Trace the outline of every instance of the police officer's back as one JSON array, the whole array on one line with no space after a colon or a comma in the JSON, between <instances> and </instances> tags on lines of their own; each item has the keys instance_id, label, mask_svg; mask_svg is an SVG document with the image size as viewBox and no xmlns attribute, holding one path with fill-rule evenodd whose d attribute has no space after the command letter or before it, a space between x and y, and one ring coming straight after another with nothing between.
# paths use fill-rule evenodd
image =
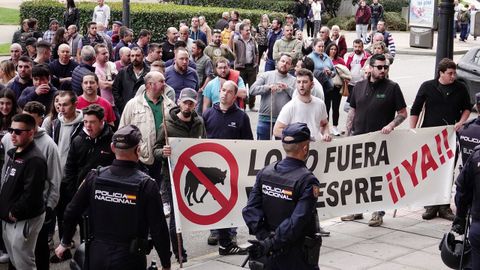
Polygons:
<instances>
[{"instance_id":1,"label":"police officer's back","mask_svg":"<svg viewBox=\"0 0 480 270\"><path fill-rule=\"evenodd\" d=\"M473 269L480 269L480 146L477 146L469 157L456 181L456 187L455 202L457 209L456 216L452 225L452 230L460 234L465 232L467 214L470 208L470 211L472 221L469 233L469 238L472 249L472 263Z\"/></svg>"},{"instance_id":2,"label":"police officer's back","mask_svg":"<svg viewBox=\"0 0 480 270\"><path fill-rule=\"evenodd\" d=\"M462 154L462 163L465 164L468 158L473 151L476 146L480 144L480 116L476 118L469 121L464 124L462 128L458 131L458 135L457 137L459 141L461 154ZM477 111L480 112L480 92L475 95Z\"/></svg>"},{"instance_id":3,"label":"police officer's back","mask_svg":"<svg viewBox=\"0 0 480 270\"><path fill-rule=\"evenodd\" d=\"M56 251L57 256L61 257L71 242L77 221L86 209L89 217L91 243L88 243L86 264L90 270L97 269L123 269L128 270L139 269L146 270L146 255L148 248L147 235L150 233L164 269L170 269L170 246L169 235L158 186L149 176L139 170L137 166L141 136L139 129L132 125L127 125L116 132L113 136L112 148L116 157L111 166L95 170L89 173L66 210L64 222L65 227L61 242Z\"/></svg>"},{"instance_id":4,"label":"police officer's back","mask_svg":"<svg viewBox=\"0 0 480 270\"><path fill-rule=\"evenodd\" d=\"M250 195L247 206L243 210L243 216L251 234L256 236L259 241L252 241L250 256L251 263L257 260L265 263L267 269L318 269L318 258L320 250L321 239L318 233L318 218L315 206L319 192L319 183L316 177L306 168L305 163L309 151L310 131L305 123L294 123L287 126L282 133L282 145L287 155L285 159L267 166L258 173L256 182Z\"/></svg>"}]
</instances>

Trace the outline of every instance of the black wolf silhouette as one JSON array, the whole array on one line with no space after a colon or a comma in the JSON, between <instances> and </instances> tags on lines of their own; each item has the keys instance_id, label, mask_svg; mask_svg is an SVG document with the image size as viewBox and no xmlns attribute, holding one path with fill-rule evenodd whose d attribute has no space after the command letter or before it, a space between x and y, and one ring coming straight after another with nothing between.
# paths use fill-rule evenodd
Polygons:
<instances>
[{"instance_id":1,"label":"black wolf silhouette","mask_svg":"<svg viewBox=\"0 0 480 270\"><path fill-rule=\"evenodd\" d=\"M196 203L203 203L203 199L206 195L208 193L208 189L206 189L198 201L196 194L199 184L203 185L191 171L189 171L186 176L186 183L184 189L184 194L187 198L190 207L194 204L189 201L193 192L193 198ZM226 177L226 171L221 171L220 169L212 167L199 167L198 169L208 178L211 183L215 185L220 183L224 186L224 181Z\"/></svg>"}]
</instances>

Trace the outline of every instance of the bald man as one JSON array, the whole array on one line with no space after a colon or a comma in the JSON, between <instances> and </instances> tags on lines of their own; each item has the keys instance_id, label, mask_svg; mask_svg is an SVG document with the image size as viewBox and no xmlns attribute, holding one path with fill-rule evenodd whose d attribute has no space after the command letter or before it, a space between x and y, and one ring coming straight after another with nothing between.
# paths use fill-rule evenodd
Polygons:
<instances>
[{"instance_id":1,"label":"bald man","mask_svg":"<svg viewBox=\"0 0 480 270\"><path fill-rule=\"evenodd\" d=\"M71 49L69 45L65 44L61 44L58 48L57 53L58 51L59 58L49 63L49 67L51 74L52 78L51 80L53 85L59 89L71 89L71 83L73 70L78 66L78 63L71 59Z\"/></svg>"},{"instance_id":2,"label":"bald man","mask_svg":"<svg viewBox=\"0 0 480 270\"><path fill-rule=\"evenodd\" d=\"M17 43L13 43L10 47L10 59L8 60L12 61L15 66L15 70L17 68L18 62L19 59L22 54L22 49L21 45Z\"/></svg>"},{"instance_id":3,"label":"bald man","mask_svg":"<svg viewBox=\"0 0 480 270\"><path fill-rule=\"evenodd\" d=\"M167 40L163 44L162 50L163 52L162 59L165 63L166 62L171 59L173 59L175 55L174 50L174 46L179 36L179 34L178 30L174 27L169 27L166 34L167 36Z\"/></svg>"}]
</instances>

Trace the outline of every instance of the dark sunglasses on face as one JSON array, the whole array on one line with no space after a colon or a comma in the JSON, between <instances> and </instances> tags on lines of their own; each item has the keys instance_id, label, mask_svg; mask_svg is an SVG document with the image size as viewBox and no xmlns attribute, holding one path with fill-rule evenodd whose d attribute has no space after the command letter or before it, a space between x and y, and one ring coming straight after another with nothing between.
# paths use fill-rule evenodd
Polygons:
<instances>
[{"instance_id":1,"label":"dark sunglasses on face","mask_svg":"<svg viewBox=\"0 0 480 270\"><path fill-rule=\"evenodd\" d=\"M22 135L20 134L25 131L29 131L31 130L24 129L20 129L8 128L7 131L11 134L15 133L15 135Z\"/></svg>"},{"instance_id":2,"label":"dark sunglasses on face","mask_svg":"<svg viewBox=\"0 0 480 270\"><path fill-rule=\"evenodd\" d=\"M376 67L379 71L380 70L386 69L385 70L389 69L389 65L377 65L372 67Z\"/></svg>"}]
</instances>

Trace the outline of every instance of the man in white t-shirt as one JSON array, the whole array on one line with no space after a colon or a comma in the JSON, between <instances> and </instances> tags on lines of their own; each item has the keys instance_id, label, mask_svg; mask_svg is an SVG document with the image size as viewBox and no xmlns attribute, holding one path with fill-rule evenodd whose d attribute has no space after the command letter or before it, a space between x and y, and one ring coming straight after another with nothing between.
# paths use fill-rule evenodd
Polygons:
<instances>
[{"instance_id":1,"label":"man in white t-shirt","mask_svg":"<svg viewBox=\"0 0 480 270\"><path fill-rule=\"evenodd\" d=\"M295 122L306 123L311 132L310 134L317 140L323 140L329 142L332 138L329 131L328 120L325 103L319 98L311 95L311 93L314 83L313 73L310 70L303 68L296 71L296 92L299 94L282 107L274 127L273 133L276 138L280 138L284 128ZM320 226L319 232L321 236L325 237L330 235L330 232L326 231Z\"/></svg>"},{"instance_id":2,"label":"man in white t-shirt","mask_svg":"<svg viewBox=\"0 0 480 270\"><path fill-rule=\"evenodd\" d=\"M287 125L297 122L306 123L311 132L312 136L317 140L331 141L331 137L329 133L328 120L325 103L320 99L310 94L313 86L313 73L306 69L301 69L297 71L296 84L298 95L285 105L280 112L273 130L274 136L280 138L283 130Z\"/></svg>"},{"instance_id":3,"label":"man in white t-shirt","mask_svg":"<svg viewBox=\"0 0 480 270\"><path fill-rule=\"evenodd\" d=\"M98 4L94 9L92 21L103 24L105 28L108 28L110 17L110 8L108 5L104 4L104 0L98 0Z\"/></svg>"}]
</instances>

